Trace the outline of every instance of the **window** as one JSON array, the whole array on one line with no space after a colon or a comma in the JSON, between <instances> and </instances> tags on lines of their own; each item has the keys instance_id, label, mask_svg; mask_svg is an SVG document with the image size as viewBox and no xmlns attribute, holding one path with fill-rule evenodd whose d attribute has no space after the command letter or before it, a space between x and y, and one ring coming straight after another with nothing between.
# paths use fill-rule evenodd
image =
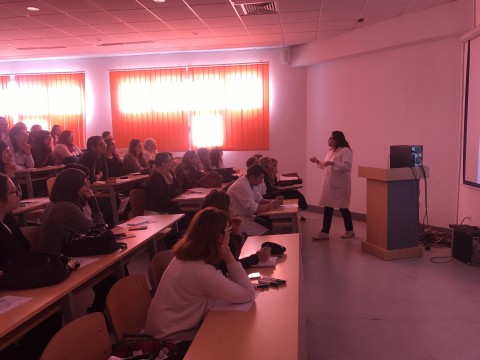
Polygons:
<instances>
[{"instance_id":1,"label":"window","mask_svg":"<svg viewBox=\"0 0 480 360\"><path fill-rule=\"evenodd\" d=\"M84 99L85 73L70 73L68 74L44 74L0 76L0 108L12 125L20 121L26 123L28 129L35 124L41 125L43 130L50 130L53 125L58 124L64 129L74 131L76 144L85 144Z\"/></svg>"},{"instance_id":2,"label":"window","mask_svg":"<svg viewBox=\"0 0 480 360\"><path fill-rule=\"evenodd\" d=\"M267 150L269 146L269 137L268 64L240 65L120 71L110 71L110 82L113 132L120 146L127 146L129 141L133 137L143 140L148 137L156 138L158 149L172 151L183 151L190 148L221 145L224 150Z\"/></svg>"}]
</instances>

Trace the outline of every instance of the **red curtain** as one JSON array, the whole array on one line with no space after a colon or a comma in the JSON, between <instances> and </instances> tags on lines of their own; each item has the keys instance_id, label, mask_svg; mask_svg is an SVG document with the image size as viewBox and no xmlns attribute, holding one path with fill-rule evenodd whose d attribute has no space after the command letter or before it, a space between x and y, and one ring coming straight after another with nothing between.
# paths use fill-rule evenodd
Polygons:
<instances>
[{"instance_id":1,"label":"red curtain","mask_svg":"<svg viewBox=\"0 0 480 360\"><path fill-rule=\"evenodd\" d=\"M16 109L10 109L15 113L10 113L6 114L11 126L15 120L22 121L35 120L39 119L46 120L50 130L53 125L58 124L65 130L70 130L74 132L77 145L83 147L85 143L85 113L84 109L85 87L85 73L67 73L63 74L42 74L16 75L11 80L9 75L0 77L0 90L7 92L7 87L9 94L8 99L16 98ZM14 81L16 83L15 87L8 84Z\"/></svg>"},{"instance_id":2,"label":"red curtain","mask_svg":"<svg viewBox=\"0 0 480 360\"><path fill-rule=\"evenodd\" d=\"M138 138L142 140L148 137L155 138L159 151L184 151L192 147L189 129L189 121L193 116L208 113L222 116L224 123L224 150L269 150L269 64L249 64L243 65L212 66L166 69L110 71L110 83L113 132L119 147L126 147L131 138ZM251 97L252 87L248 87L249 83L254 84L259 99L250 107L244 104ZM165 97L171 104L161 104Z\"/></svg>"}]
</instances>

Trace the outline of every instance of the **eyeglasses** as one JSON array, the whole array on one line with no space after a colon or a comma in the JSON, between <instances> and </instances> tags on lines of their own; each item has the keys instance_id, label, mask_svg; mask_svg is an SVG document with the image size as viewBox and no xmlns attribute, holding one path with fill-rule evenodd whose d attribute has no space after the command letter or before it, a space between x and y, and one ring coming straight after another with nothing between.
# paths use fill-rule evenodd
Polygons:
<instances>
[{"instance_id":1,"label":"eyeglasses","mask_svg":"<svg viewBox=\"0 0 480 360\"><path fill-rule=\"evenodd\" d=\"M20 197L22 195L22 191L20 186L16 185L18 186L16 186L10 191L6 193L7 195L12 194L16 194L17 197Z\"/></svg>"},{"instance_id":2,"label":"eyeglasses","mask_svg":"<svg viewBox=\"0 0 480 360\"><path fill-rule=\"evenodd\" d=\"M225 231L223 232L230 232L232 230L232 226L231 225L223 230Z\"/></svg>"}]
</instances>

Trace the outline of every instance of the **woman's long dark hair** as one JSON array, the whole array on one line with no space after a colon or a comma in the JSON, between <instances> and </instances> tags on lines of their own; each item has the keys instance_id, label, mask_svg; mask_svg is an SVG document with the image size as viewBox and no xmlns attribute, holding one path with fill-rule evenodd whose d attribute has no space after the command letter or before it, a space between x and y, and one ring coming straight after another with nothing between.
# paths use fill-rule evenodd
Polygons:
<instances>
[{"instance_id":1,"label":"woman's long dark hair","mask_svg":"<svg viewBox=\"0 0 480 360\"><path fill-rule=\"evenodd\" d=\"M332 137L336 142L336 148L341 147L346 147L350 149L351 149L349 144L344 135L343 132L339 131L333 131L332 133Z\"/></svg>"},{"instance_id":2,"label":"woman's long dark hair","mask_svg":"<svg viewBox=\"0 0 480 360\"><path fill-rule=\"evenodd\" d=\"M58 144L62 144L66 146L71 152L75 149L74 148L72 144L68 144L68 139L70 135L73 135L73 132L69 130L65 130L61 132L61 133L58 140Z\"/></svg>"},{"instance_id":3,"label":"woman's long dark hair","mask_svg":"<svg viewBox=\"0 0 480 360\"><path fill-rule=\"evenodd\" d=\"M5 165L2 160L2 155L4 150L7 149L8 145L2 141L0 139L0 173L5 173Z\"/></svg>"}]
</instances>

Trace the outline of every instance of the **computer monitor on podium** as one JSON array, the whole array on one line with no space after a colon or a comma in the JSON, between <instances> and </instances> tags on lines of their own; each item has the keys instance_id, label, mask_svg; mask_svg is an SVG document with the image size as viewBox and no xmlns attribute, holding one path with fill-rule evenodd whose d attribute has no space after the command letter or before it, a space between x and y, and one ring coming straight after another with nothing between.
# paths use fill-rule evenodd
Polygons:
<instances>
[{"instance_id":1,"label":"computer monitor on podium","mask_svg":"<svg viewBox=\"0 0 480 360\"><path fill-rule=\"evenodd\" d=\"M410 167L423 166L423 145L391 145L390 148L390 168L397 168Z\"/></svg>"}]
</instances>

